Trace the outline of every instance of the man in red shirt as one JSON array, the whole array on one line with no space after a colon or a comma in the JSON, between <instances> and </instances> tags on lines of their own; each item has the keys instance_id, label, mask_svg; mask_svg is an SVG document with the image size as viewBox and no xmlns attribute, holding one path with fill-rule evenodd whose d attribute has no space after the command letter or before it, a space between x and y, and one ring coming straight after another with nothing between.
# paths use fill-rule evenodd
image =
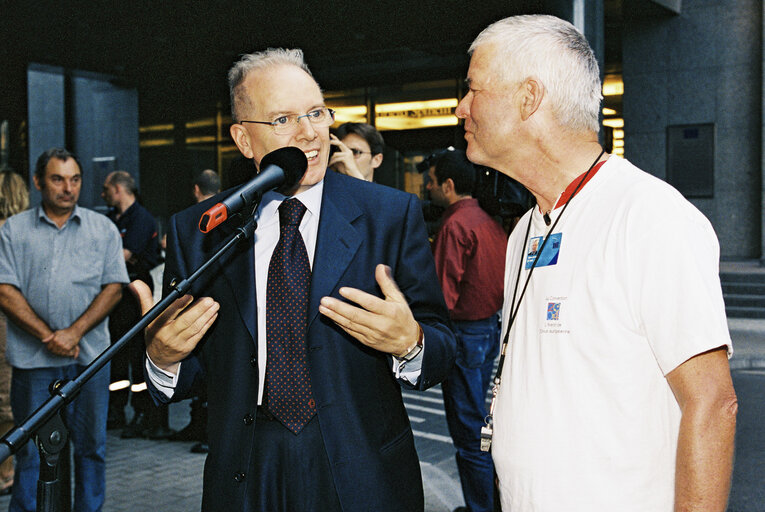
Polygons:
<instances>
[{"instance_id":1,"label":"man in red shirt","mask_svg":"<svg viewBox=\"0 0 765 512\"><path fill-rule=\"evenodd\" d=\"M486 394L489 387L495 358L498 354L500 329L498 311L502 308L505 253L507 238L503 228L483 210L472 194L475 182L475 169L462 150L450 149L433 158L429 171L427 189L433 202L446 208L441 225L432 245L437 272L457 338L457 361L449 376L442 384L447 423L457 451L456 458L466 506L456 509L474 512L493 510L493 465L490 453L480 451L480 432L486 412Z\"/></svg>"}]
</instances>

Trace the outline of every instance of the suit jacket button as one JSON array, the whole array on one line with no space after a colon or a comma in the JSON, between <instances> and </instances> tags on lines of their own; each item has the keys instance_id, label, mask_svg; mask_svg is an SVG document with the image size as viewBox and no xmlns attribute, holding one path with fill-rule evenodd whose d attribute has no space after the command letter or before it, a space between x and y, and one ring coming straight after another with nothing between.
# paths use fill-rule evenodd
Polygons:
<instances>
[{"instance_id":1,"label":"suit jacket button","mask_svg":"<svg viewBox=\"0 0 765 512\"><path fill-rule=\"evenodd\" d=\"M257 360L256 356L252 355L249 361L252 367L257 367Z\"/></svg>"},{"instance_id":2,"label":"suit jacket button","mask_svg":"<svg viewBox=\"0 0 765 512\"><path fill-rule=\"evenodd\" d=\"M248 413L244 416L243 420L245 425L250 425L253 423L254 419L252 415L253 414Z\"/></svg>"},{"instance_id":3,"label":"suit jacket button","mask_svg":"<svg viewBox=\"0 0 765 512\"><path fill-rule=\"evenodd\" d=\"M239 483L240 483L245 480L245 475L243 472L239 472L234 475L234 480Z\"/></svg>"}]
</instances>

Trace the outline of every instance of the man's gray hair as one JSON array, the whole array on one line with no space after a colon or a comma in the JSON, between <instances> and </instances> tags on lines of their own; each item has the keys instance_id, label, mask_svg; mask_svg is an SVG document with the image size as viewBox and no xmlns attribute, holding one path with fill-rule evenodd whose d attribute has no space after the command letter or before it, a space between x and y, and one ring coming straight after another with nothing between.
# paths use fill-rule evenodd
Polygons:
<instances>
[{"instance_id":1,"label":"man's gray hair","mask_svg":"<svg viewBox=\"0 0 765 512\"><path fill-rule=\"evenodd\" d=\"M243 55L232 67L228 73L228 81L229 85L232 116L235 123L243 119L249 105L249 100L242 84L249 73L278 65L293 65L298 67L313 76L304 60L303 52L299 49L269 48L263 51Z\"/></svg>"},{"instance_id":2,"label":"man's gray hair","mask_svg":"<svg viewBox=\"0 0 765 512\"><path fill-rule=\"evenodd\" d=\"M602 94L599 66L591 47L582 33L570 23L556 17L547 15L523 15L505 18L492 24L481 32L469 48L470 56L478 47L486 45L493 46L494 62L500 66L500 72L507 83L519 83L532 76L541 82L552 105L553 112L561 126L574 131L589 130L599 132L599 113Z\"/></svg>"}]
</instances>

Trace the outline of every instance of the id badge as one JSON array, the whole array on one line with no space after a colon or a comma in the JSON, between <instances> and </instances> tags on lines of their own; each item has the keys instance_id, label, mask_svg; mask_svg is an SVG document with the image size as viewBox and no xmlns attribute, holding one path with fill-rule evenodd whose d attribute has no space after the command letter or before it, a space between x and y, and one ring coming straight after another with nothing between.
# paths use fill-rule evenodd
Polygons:
<instances>
[{"instance_id":1,"label":"id badge","mask_svg":"<svg viewBox=\"0 0 765 512\"><path fill-rule=\"evenodd\" d=\"M526 256L526 260L525 269L530 269L534 265L534 261L537 260L536 267L543 267L557 264L559 254L561 245L562 233L550 234L546 244L544 244L544 237L540 236L530 238L528 242L528 252ZM545 245L540 255L538 251Z\"/></svg>"}]
</instances>

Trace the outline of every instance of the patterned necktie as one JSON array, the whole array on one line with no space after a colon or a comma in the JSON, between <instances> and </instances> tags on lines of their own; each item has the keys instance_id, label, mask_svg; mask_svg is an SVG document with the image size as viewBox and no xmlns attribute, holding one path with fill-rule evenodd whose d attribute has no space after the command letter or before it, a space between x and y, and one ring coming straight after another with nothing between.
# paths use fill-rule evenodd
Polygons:
<instances>
[{"instance_id":1,"label":"patterned necktie","mask_svg":"<svg viewBox=\"0 0 765 512\"><path fill-rule=\"evenodd\" d=\"M306 208L299 200L293 198L283 202L279 207L280 227L280 237L270 261L267 280L266 322L267 346L266 381L267 406L270 413L295 434L299 433L315 412L315 403L311 396L311 383L307 359L306 335L308 295L311 272L307 253L303 239L298 229Z\"/></svg>"}]
</instances>

